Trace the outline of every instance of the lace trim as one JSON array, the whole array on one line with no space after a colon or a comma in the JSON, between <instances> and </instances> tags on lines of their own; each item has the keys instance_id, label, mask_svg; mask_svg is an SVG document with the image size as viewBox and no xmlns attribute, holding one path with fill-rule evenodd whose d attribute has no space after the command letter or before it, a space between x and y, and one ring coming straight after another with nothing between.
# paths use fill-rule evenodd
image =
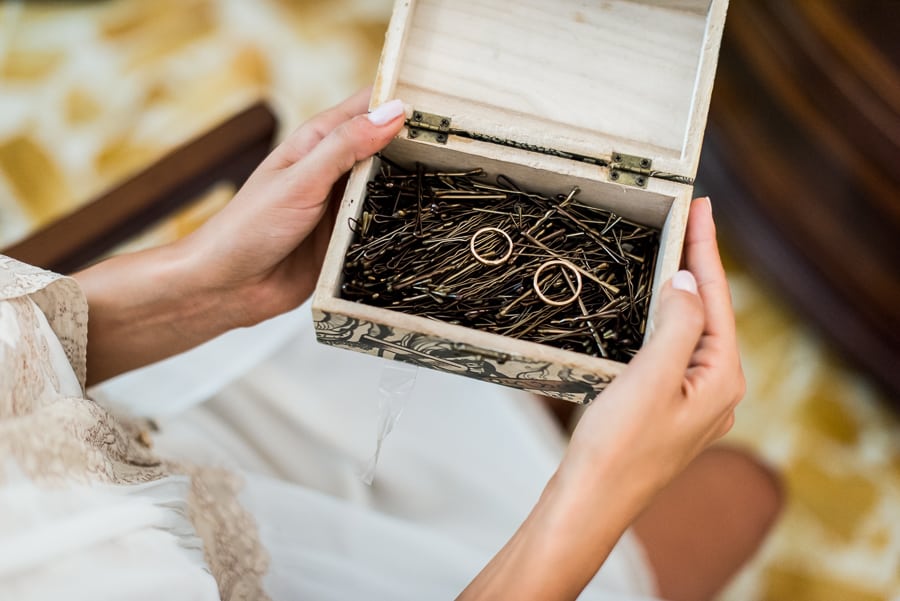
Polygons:
<instances>
[{"instance_id":1,"label":"lace trim","mask_svg":"<svg viewBox=\"0 0 900 601\"><path fill-rule=\"evenodd\" d=\"M199 467L172 463L171 471L185 473L191 477L191 489L188 506L189 516L204 543L204 557L218 584L221 598L225 601L265 601L271 599L264 590L262 580L268 569L269 558L260 541L257 526L251 514L242 507L238 500L238 495L243 486L243 480L235 474L220 468Z\"/></svg>"},{"instance_id":2,"label":"lace trim","mask_svg":"<svg viewBox=\"0 0 900 601\"><path fill-rule=\"evenodd\" d=\"M60 341L79 382L84 390L86 375L86 352L88 309L86 298L74 279L34 267L0 254L0 301L30 296L41 309Z\"/></svg>"},{"instance_id":3,"label":"lace trim","mask_svg":"<svg viewBox=\"0 0 900 601\"><path fill-rule=\"evenodd\" d=\"M118 420L90 399L60 396L58 378L51 365L47 338L40 333L34 306L28 298L14 298L0 302L8 313L3 317L6 325L10 319L18 325L18 335L12 346L8 340L0 342L0 369L5 385L0 401L0 457L13 459L33 481L48 483L81 482L133 483L153 480L164 476L160 461L146 446L139 443L139 428L125 420Z\"/></svg>"},{"instance_id":4,"label":"lace trim","mask_svg":"<svg viewBox=\"0 0 900 601\"><path fill-rule=\"evenodd\" d=\"M224 470L163 463L150 449L151 442L143 423L114 415L90 399L65 397L60 392L59 377L52 365L48 340L39 328L35 305L44 313L50 326L58 338L84 392L88 311L85 297L74 280L36 268L0 255L0 485L5 480L4 466L17 465L34 483L63 486L78 483L132 484L157 480L177 472L190 477L191 486L187 501L189 517L204 544L204 557L219 587L221 597L227 601L268 600L261 582L270 562L259 540L255 522L237 501L242 479Z\"/></svg>"}]
</instances>

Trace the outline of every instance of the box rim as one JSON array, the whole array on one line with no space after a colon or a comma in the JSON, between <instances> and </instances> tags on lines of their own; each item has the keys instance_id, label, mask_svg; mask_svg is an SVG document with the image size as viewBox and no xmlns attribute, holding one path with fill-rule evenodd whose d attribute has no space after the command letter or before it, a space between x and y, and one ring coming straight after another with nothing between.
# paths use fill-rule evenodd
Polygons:
<instances>
[{"instance_id":1,"label":"box rim","mask_svg":"<svg viewBox=\"0 0 900 601\"><path fill-rule=\"evenodd\" d=\"M352 232L339 236L333 234L326 253L326 258L312 299L312 310L338 314L371 321L370 311L384 312L397 317L398 321L376 321L376 323L428 336L446 338L446 333L440 331L450 327L449 332L458 332L462 336L450 340L509 354L525 360L546 361L588 371L601 369L609 373L617 373L626 363L566 350L536 342L514 338L397 311L341 298L339 289L347 245L352 242ZM680 259L691 189L680 184L661 182L657 186L667 190L633 190L632 195L655 194L672 195L672 205L665 219L675 218L675 234L670 245L679 249L663 248L664 241L661 236L657 259L665 254L666 264L659 262L658 273L654 273L651 302L648 307L647 324L641 347L648 342L654 329L654 312L663 283L676 271ZM365 194L366 185L370 178L376 158L371 157L354 165L341 202L335 227L339 227L355 216L364 199L358 197L358 192ZM524 355L513 347L522 346L535 350L534 354ZM595 178L597 184L608 186L614 185ZM509 158L490 157L494 160L511 162ZM535 169L535 165L521 164L520 166ZM581 178L585 175L571 175ZM414 320L411 324L404 322Z\"/></svg>"}]
</instances>

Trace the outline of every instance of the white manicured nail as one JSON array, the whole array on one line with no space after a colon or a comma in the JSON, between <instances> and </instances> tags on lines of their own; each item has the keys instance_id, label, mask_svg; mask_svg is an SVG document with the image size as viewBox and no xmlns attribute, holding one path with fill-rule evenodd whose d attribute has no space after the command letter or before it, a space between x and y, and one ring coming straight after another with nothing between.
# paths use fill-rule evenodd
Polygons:
<instances>
[{"instance_id":1,"label":"white manicured nail","mask_svg":"<svg viewBox=\"0 0 900 601\"><path fill-rule=\"evenodd\" d=\"M377 126L385 125L404 113L405 109L403 102L399 99L395 99L382 104L370 112L367 116L371 123Z\"/></svg>"},{"instance_id":2,"label":"white manicured nail","mask_svg":"<svg viewBox=\"0 0 900 601\"><path fill-rule=\"evenodd\" d=\"M698 290L696 280L691 272L686 270L680 270L672 278L672 287L675 289L697 294Z\"/></svg>"}]
</instances>

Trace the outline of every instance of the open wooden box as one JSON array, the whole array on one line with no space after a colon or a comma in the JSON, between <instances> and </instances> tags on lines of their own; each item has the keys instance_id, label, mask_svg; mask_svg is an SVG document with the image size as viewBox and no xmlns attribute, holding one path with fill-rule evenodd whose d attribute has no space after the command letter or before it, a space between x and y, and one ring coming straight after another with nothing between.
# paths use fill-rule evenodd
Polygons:
<instances>
[{"instance_id":1,"label":"open wooden box","mask_svg":"<svg viewBox=\"0 0 900 601\"><path fill-rule=\"evenodd\" d=\"M411 166L417 161L438 169L484 168L489 180L503 173L527 189L551 195L579 185L581 202L594 203L633 221L661 229L646 336L652 336L652 318L658 289L678 268L728 0L624 0L503 3L491 0L398 0L394 9L373 92L372 106L400 97L409 107L406 127L383 153L395 163ZM342 299L340 292L345 256L354 236L348 223L360 217L368 183L380 167L378 157L359 162L352 170L312 304L317 336L322 343L365 352L577 402L587 402L621 371L625 364Z\"/></svg>"}]
</instances>

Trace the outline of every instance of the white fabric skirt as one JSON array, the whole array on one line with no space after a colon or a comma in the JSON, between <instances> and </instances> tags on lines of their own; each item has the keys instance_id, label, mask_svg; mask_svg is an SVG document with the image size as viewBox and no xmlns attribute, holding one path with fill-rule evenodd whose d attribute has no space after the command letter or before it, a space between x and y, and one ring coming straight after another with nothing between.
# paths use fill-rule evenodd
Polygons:
<instances>
[{"instance_id":1,"label":"white fabric skirt","mask_svg":"<svg viewBox=\"0 0 900 601\"><path fill-rule=\"evenodd\" d=\"M273 599L454 599L510 537L530 511L562 457L566 439L540 404L528 394L427 369L403 368L413 387L392 433L384 441L372 486L359 477L373 456L379 422L379 386L387 376L397 377L397 363L316 344L307 305L292 313L252 329L232 333L194 351L117 379L94 392L97 398L132 412L156 416L161 428L154 441L161 455L194 463L230 467L245 478L240 502L253 515L271 562L264 586ZM580 599L627 601L654 598L654 578L638 541L629 530ZM161 397L159 391L174 381L179 386ZM211 389L222 388L203 403Z\"/></svg>"}]
</instances>

